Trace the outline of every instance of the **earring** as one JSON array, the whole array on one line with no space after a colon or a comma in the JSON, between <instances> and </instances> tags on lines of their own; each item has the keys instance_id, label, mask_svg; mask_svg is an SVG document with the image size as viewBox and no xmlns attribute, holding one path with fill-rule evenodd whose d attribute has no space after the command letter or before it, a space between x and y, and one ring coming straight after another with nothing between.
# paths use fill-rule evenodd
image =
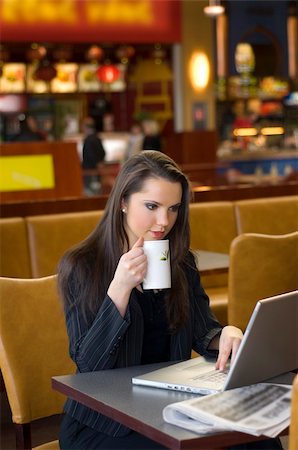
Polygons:
<instances>
[{"instance_id":1,"label":"earring","mask_svg":"<svg viewBox=\"0 0 298 450\"><path fill-rule=\"evenodd\" d=\"M124 208L122 208L122 212L125 213L126 213L126 209Z\"/></svg>"}]
</instances>

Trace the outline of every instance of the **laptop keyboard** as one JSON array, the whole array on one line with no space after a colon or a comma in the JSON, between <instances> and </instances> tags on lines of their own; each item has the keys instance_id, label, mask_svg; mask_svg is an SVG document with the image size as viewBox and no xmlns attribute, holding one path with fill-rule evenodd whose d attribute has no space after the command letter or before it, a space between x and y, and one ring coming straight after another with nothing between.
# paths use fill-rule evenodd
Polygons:
<instances>
[{"instance_id":1,"label":"laptop keyboard","mask_svg":"<svg viewBox=\"0 0 298 450\"><path fill-rule=\"evenodd\" d=\"M192 378L194 380L198 380L211 382L218 383L223 383L225 380L227 376L228 372L227 370L225 371L213 370L202 374L201 374Z\"/></svg>"}]
</instances>

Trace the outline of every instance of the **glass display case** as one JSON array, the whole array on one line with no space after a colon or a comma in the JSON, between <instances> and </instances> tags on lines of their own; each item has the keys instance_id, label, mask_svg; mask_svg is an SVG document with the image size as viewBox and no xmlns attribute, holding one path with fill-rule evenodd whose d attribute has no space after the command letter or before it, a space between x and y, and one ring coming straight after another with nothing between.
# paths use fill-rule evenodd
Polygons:
<instances>
[{"instance_id":1,"label":"glass display case","mask_svg":"<svg viewBox=\"0 0 298 450\"><path fill-rule=\"evenodd\" d=\"M4 63L2 70L2 74L0 78L0 93L22 93L26 92L26 65L22 63Z\"/></svg>"}]
</instances>

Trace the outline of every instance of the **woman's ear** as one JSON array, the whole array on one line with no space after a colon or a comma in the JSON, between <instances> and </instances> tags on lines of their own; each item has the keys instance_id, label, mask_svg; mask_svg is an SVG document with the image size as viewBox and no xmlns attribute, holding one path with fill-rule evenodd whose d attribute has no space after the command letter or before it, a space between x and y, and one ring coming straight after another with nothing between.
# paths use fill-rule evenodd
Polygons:
<instances>
[{"instance_id":1,"label":"woman's ear","mask_svg":"<svg viewBox=\"0 0 298 450\"><path fill-rule=\"evenodd\" d=\"M121 211L124 213L128 212L127 211L127 207L126 203L122 198L121 205Z\"/></svg>"}]
</instances>

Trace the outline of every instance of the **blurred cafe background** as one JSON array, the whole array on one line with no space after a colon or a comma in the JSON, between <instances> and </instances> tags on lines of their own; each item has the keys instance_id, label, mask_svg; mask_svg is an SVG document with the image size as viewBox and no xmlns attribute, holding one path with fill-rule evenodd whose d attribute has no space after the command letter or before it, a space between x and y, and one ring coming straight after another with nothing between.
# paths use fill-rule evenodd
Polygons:
<instances>
[{"instance_id":1,"label":"blurred cafe background","mask_svg":"<svg viewBox=\"0 0 298 450\"><path fill-rule=\"evenodd\" d=\"M0 134L2 155L9 155L22 138L21 129L29 116L42 144L66 143L75 145L80 162L82 158L82 124L85 117L92 117L106 152L104 165L116 169L127 158L132 128L136 123L143 127L150 122L159 138L159 149L176 159L188 174L194 186L242 183L274 182L295 177L297 170L298 138L298 45L297 19L298 1L206 0L107 0L103 1L55 0L0 0L1 43L0 48ZM3 201L25 198L17 195L17 187L9 187L4 180L0 188ZM19 191L34 190L25 185ZM101 193L109 192L109 187L103 187ZM56 183L58 173L55 165Z\"/></svg>"},{"instance_id":2,"label":"blurred cafe background","mask_svg":"<svg viewBox=\"0 0 298 450\"><path fill-rule=\"evenodd\" d=\"M189 177L193 194L190 207L191 248L203 252L211 252L212 260L229 259L231 245L239 236L240 254L230 259L231 264L214 273L214 266L200 273L214 312L227 325L233 297L248 311L248 302L297 289L298 171L298 0L0 0L0 277L29 278L29 298L35 287L32 280L56 274L58 262L65 251L85 238L99 222L121 164L133 154L147 148L166 153L174 159ZM26 309L26 317L12 311L24 302L21 282L16 292L2 296L8 311L21 322L23 327L11 326L7 336L29 349L32 363L25 358L15 358L36 374L28 383L23 370L17 375L31 411L35 411L30 400L39 401L35 389L48 371L36 371L36 357L43 348L24 337L25 324L35 324L33 312ZM1 449L12 450L25 445L18 422L16 448L13 423L19 412L12 417L3 381L14 389L11 372L6 369L8 384L0 369ZM45 426L41 420L34 430L40 433L32 443L34 448L47 439L57 439L60 420L49 416ZM104 159L91 166L83 164L83 143L89 136L92 142L104 147ZM33 304L41 308L36 317L55 317L55 310L47 310L51 291L42 294L43 284L37 284L38 301L32 296ZM265 235L266 245L257 240L254 247L242 247L240 234L257 233ZM46 378L47 393L41 389L42 404L49 403L51 408L54 392ZM55 319L55 329L44 332L39 322L35 332L62 339ZM49 362L64 361L64 346L52 347L60 350ZM30 438L28 418L26 414L25 433ZM42 363L50 367L47 353ZM20 405L13 392L13 405ZM13 323L3 314L4 322ZM86 137L86 123L91 134ZM91 181L87 190L84 183Z\"/></svg>"}]
</instances>

